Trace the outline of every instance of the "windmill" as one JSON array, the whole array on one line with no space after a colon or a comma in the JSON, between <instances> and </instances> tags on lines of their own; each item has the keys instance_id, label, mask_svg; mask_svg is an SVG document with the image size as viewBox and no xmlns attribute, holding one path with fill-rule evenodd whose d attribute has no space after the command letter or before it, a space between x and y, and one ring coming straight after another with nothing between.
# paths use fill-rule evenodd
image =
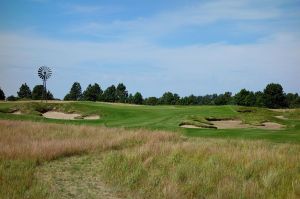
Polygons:
<instances>
[{"instance_id":1,"label":"windmill","mask_svg":"<svg viewBox=\"0 0 300 199\"><path fill-rule=\"evenodd\" d=\"M41 66L38 70L38 74L41 79L43 80L43 88L42 99L46 100L47 103L47 95L46 82L50 77L52 74L52 72L50 68L46 66Z\"/></svg>"}]
</instances>

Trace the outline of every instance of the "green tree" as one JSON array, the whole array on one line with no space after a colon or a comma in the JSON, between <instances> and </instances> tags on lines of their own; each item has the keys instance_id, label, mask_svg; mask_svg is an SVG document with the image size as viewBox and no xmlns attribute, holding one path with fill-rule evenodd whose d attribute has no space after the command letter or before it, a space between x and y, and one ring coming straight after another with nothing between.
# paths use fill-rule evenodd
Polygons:
<instances>
[{"instance_id":1,"label":"green tree","mask_svg":"<svg viewBox=\"0 0 300 199\"><path fill-rule=\"evenodd\" d=\"M54 97L52 93L48 90L47 93L47 100L54 100Z\"/></svg>"},{"instance_id":2,"label":"green tree","mask_svg":"<svg viewBox=\"0 0 300 199\"><path fill-rule=\"evenodd\" d=\"M202 105L213 105L214 103L214 101L218 96L215 94L211 95L199 96L197 98L197 104Z\"/></svg>"},{"instance_id":3,"label":"green tree","mask_svg":"<svg viewBox=\"0 0 300 199\"><path fill-rule=\"evenodd\" d=\"M136 92L134 96L133 97L133 103L136 104L142 104L143 102L143 98L140 92Z\"/></svg>"},{"instance_id":4,"label":"green tree","mask_svg":"<svg viewBox=\"0 0 300 199\"><path fill-rule=\"evenodd\" d=\"M178 103L176 102L178 102L180 98L178 94L175 93L174 95L172 92L165 92L160 99L160 104L170 105L174 105Z\"/></svg>"},{"instance_id":5,"label":"green tree","mask_svg":"<svg viewBox=\"0 0 300 199\"><path fill-rule=\"evenodd\" d=\"M245 106L254 106L256 102L256 100L255 95L251 90L247 96L246 95L245 102Z\"/></svg>"},{"instance_id":6,"label":"green tree","mask_svg":"<svg viewBox=\"0 0 300 199\"><path fill-rule=\"evenodd\" d=\"M24 84L22 84L17 93L19 98L23 98L30 99L32 98L32 93L29 87L25 82Z\"/></svg>"},{"instance_id":7,"label":"green tree","mask_svg":"<svg viewBox=\"0 0 300 199\"><path fill-rule=\"evenodd\" d=\"M269 108L282 108L287 107L286 99L284 94L282 86L280 84L272 83L270 84L268 84L264 90L264 105Z\"/></svg>"},{"instance_id":8,"label":"green tree","mask_svg":"<svg viewBox=\"0 0 300 199\"><path fill-rule=\"evenodd\" d=\"M0 100L5 100L5 95L2 89L0 87Z\"/></svg>"},{"instance_id":9,"label":"green tree","mask_svg":"<svg viewBox=\"0 0 300 199\"><path fill-rule=\"evenodd\" d=\"M241 91L234 96L235 103L238 105L245 106L254 106L256 104L256 100L255 95L254 93L245 89L242 89Z\"/></svg>"},{"instance_id":10,"label":"green tree","mask_svg":"<svg viewBox=\"0 0 300 199\"><path fill-rule=\"evenodd\" d=\"M128 90L127 92L126 87L123 83L119 83L116 89L116 95L118 102L125 103L127 101L128 95Z\"/></svg>"},{"instance_id":11,"label":"green tree","mask_svg":"<svg viewBox=\"0 0 300 199\"><path fill-rule=\"evenodd\" d=\"M231 95L233 94L230 92L225 92L224 94L220 94L215 100L215 104L218 105L226 105L231 103L232 99Z\"/></svg>"},{"instance_id":12,"label":"green tree","mask_svg":"<svg viewBox=\"0 0 300 199\"><path fill-rule=\"evenodd\" d=\"M44 89L43 85L37 85L33 88L32 93L32 99L35 100L41 100L43 96L42 97L43 93L43 89Z\"/></svg>"},{"instance_id":13,"label":"green tree","mask_svg":"<svg viewBox=\"0 0 300 199\"><path fill-rule=\"evenodd\" d=\"M76 82L74 82L71 88L69 93L65 96L64 100L72 100L76 101L81 99L82 97L82 91L80 83Z\"/></svg>"},{"instance_id":14,"label":"green tree","mask_svg":"<svg viewBox=\"0 0 300 199\"><path fill-rule=\"evenodd\" d=\"M263 92L260 91L256 92L255 92L254 96L255 94L255 106L259 107L263 107L264 105L264 103Z\"/></svg>"},{"instance_id":15,"label":"green tree","mask_svg":"<svg viewBox=\"0 0 300 199\"><path fill-rule=\"evenodd\" d=\"M100 101L102 96L103 91L102 90L100 86L96 83L93 85L89 84L85 91L83 93L83 99L89 101L98 101L96 100Z\"/></svg>"},{"instance_id":16,"label":"green tree","mask_svg":"<svg viewBox=\"0 0 300 199\"><path fill-rule=\"evenodd\" d=\"M72 100L69 92L68 94L66 94L63 100L66 101L71 101Z\"/></svg>"},{"instance_id":17,"label":"green tree","mask_svg":"<svg viewBox=\"0 0 300 199\"><path fill-rule=\"evenodd\" d=\"M104 101L109 102L116 102L117 100L117 91L115 86L113 85L109 87L104 91L103 96Z\"/></svg>"},{"instance_id":18,"label":"green tree","mask_svg":"<svg viewBox=\"0 0 300 199\"><path fill-rule=\"evenodd\" d=\"M128 103L133 104L133 95L131 94L129 94L127 101Z\"/></svg>"},{"instance_id":19,"label":"green tree","mask_svg":"<svg viewBox=\"0 0 300 199\"><path fill-rule=\"evenodd\" d=\"M19 99L13 95L11 95L7 97L6 100L9 101L15 101Z\"/></svg>"},{"instance_id":20,"label":"green tree","mask_svg":"<svg viewBox=\"0 0 300 199\"><path fill-rule=\"evenodd\" d=\"M157 105L159 101L159 99L155 97L148 97L150 98L146 98L144 101L144 104L149 105Z\"/></svg>"},{"instance_id":21,"label":"green tree","mask_svg":"<svg viewBox=\"0 0 300 199\"><path fill-rule=\"evenodd\" d=\"M191 95L187 97L186 100L187 105L196 105L198 102L197 97L195 95Z\"/></svg>"},{"instance_id":22,"label":"green tree","mask_svg":"<svg viewBox=\"0 0 300 199\"><path fill-rule=\"evenodd\" d=\"M300 98L298 94L297 93L293 94L294 93L288 93L287 95L286 93L285 99L286 97L287 106L290 108L295 108L300 107Z\"/></svg>"},{"instance_id":23,"label":"green tree","mask_svg":"<svg viewBox=\"0 0 300 199\"><path fill-rule=\"evenodd\" d=\"M32 93L32 99L35 100L42 100L43 98L43 92L44 88L43 85L37 85L33 88ZM48 90L46 93L47 97L47 100L53 100L54 98L52 93Z\"/></svg>"}]
</instances>

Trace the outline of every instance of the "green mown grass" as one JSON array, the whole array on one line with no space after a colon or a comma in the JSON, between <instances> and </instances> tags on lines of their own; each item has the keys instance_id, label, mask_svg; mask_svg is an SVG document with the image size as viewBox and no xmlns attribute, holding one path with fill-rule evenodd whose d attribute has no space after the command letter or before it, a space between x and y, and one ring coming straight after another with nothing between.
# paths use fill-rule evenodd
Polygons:
<instances>
[{"instance_id":1,"label":"green mown grass","mask_svg":"<svg viewBox=\"0 0 300 199\"><path fill-rule=\"evenodd\" d=\"M277 142L300 142L300 109L290 112L277 112L262 108L231 106L140 106L135 106L123 104L113 104L94 102L48 103L47 105L36 102L15 102L11 103L0 103L0 119L20 120L24 120L57 123L78 124L97 125L111 127L138 128L144 128L152 130L164 130L180 132L187 136L198 137L231 138L254 139L262 139L271 140ZM209 117L220 118L229 118L240 119L245 123L254 125L258 125L266 121L271 121L286 125L286 128L279 130L249 129L184 129L178 126L183 123L201 126L208 126L210 122L204 119ZM101 119L93 121L82 120L72 121L49 119L45 119L39 115L41 111L49 110L54 108L59 111L68 112L76 112L85 115L97 114L101 116ZM23 111L25 115L15 115L6 113L16 109ZM278 119L273 116L282 115L289 119L287 120Z\"/></svg>"}]
</instances>

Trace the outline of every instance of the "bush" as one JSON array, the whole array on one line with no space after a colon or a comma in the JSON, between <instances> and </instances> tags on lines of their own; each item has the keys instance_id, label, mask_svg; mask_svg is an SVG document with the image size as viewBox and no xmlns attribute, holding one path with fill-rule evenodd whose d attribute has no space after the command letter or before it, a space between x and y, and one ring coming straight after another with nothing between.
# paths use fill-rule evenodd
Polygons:
<instances>
[{"instance_id":1,"label":"bush","mask_svg":"<svg viewBox=\"0 0 300 199\"><path fill-rule=\"evenodd\" d=\"M9 96L5 99L8 101L14 101L18 100L18 98L12 95L10 96Z\"/></svg>"}]
</instances>

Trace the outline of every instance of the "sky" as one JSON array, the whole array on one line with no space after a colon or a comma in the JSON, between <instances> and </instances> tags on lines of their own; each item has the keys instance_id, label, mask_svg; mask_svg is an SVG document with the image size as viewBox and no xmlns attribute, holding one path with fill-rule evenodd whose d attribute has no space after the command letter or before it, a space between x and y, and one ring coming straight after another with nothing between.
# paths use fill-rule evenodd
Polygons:
<instances>
[{"instance_id":1,"label":"sky","mask_svg":"<svg viewBox=\"0 0 300 199\"><path fill-rule=\"evenodd\" d=\"M175 92L181 96L231 92L235 93L244 88L254 91L263 90L268 83L280 83L286 92L300 93L300 0L142 0L4 0L0 0L0 86L6 95L15 95L22 83L27 83L31 89L36 85L42 83L37 74L38 67L45 65L52 68L53 74L47 83L47 88L58 98L63 98L75 81L79 82L84 90L88 84L98 83L103 90L113 84L124 83L130 93L141 92L145 97L160 96L167 91Z\"/></svg>"}]
</instances>

